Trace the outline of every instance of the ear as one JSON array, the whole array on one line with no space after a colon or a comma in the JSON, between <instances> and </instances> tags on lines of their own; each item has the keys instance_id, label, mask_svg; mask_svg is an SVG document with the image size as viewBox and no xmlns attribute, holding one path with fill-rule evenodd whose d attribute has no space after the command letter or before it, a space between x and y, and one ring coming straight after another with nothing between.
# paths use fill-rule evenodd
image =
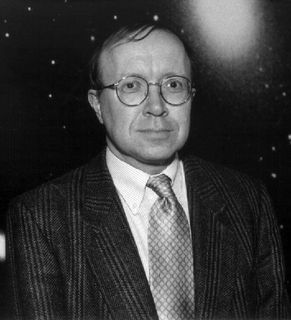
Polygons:
<instances>
[{"instance_id":1,"label":"ear","mask_svg":"<svg viewBox=\"0 0 291 320\"><path fill-rule=\"evenodd\" d=\"M89 103L94 110L100 123L102 124L104 123L103 120L102 113L101 109L100 100L99 98L96 90L90 89L88 92L88 99Z\"/></svg>"}]
</instances>

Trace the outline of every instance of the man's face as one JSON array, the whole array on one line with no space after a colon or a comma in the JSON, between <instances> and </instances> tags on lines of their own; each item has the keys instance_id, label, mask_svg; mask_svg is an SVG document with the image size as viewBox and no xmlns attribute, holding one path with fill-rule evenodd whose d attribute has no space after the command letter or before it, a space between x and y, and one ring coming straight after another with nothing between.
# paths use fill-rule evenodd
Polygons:
<instances>
[{"instance_id":1,"label":"man's face","mask_svg":"<svg viewBox=\"0 0 291 320\"><path fill-rule=\"evenodd\" d=\"M187 139L189 131L190 121L191 98L181 106L173 106L165 102L160 95L158 86L151 85L147 99L139 105L134 107L128 107L119 100L115 90L104 89L98 97L89 94L89 100L95 111L100 122L105 126L107 134L107 144L110 149L117 157L139 169L152 174L162 171L173 158L176 152L183 146ZM155 30L144 39L136 42L123 43L103 52L100 59L102 81L105 86L116 82L125 76L136 75L144 78L149 82L159 82L162 78L173 75L183 76L190 79L190 62L182 44L176 36L161 30Z\"/></svg>"}]
</instances>

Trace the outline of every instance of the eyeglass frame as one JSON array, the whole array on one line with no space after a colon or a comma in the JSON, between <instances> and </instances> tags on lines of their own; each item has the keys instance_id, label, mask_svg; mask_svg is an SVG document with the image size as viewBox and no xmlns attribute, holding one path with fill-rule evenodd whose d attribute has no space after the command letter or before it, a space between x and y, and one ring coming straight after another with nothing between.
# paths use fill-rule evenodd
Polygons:
<instances>
[{"instance_id":1,"label":"eyeglass frame","mask_svg":"<svg viewBox=\"0 0 291 320\"><path fill-rule=\"evenodd\" d=\"M149 93L149 89L150 85L158 85L159 87L159 91L160 95L164 101L172 106L178 107L186 103L190 98L195 96L196 92L196 90L194 86L193 88L192 81L190 80L186 77L178 75L171 75L163 78L158 82L147 81L147 80L140 76L134 75L128 75L123 77L115 83L97 88L97 91L101 91L105 89L111 89L116 91L116 94L121 103L129 107L133 107L138 106L144 102L148 97ZM120 82L128 78L133 77L138 78L144 80L147 85L147 89L146 94L144 98L140 103L136 104L127 104L121 100L121 99L118 93L118 86ZM189 83L191 89L187 98L182 102L178 104L173 104L167 101L163 95L162 92L162 86L164 82L171 78L175 78L176 77L186 79Z\"/></svg>"}]
</instances>

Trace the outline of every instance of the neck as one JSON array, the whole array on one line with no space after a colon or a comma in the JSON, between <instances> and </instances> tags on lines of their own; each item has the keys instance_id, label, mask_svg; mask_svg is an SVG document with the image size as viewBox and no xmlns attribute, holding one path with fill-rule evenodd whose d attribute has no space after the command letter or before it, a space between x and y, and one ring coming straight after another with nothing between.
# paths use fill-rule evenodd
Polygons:
<instances>
[{"instance_id":1,"label":"neck","mask_svg":"<svg viewBox=\"0 0 291 320\"><path fill-rule=\"evenodd\" d=\"M170 165L175 158L175 153L171 158L164 160L158 160L150 161L144 162L146 161L140 161L132 157L122 154L114 149L113 151L112 148L108 147L111 152L120 160L124 162L125 162L133 167L142 171L150 175L155 175L160 173L169 165Z\"/></svg>"}]
</instances>

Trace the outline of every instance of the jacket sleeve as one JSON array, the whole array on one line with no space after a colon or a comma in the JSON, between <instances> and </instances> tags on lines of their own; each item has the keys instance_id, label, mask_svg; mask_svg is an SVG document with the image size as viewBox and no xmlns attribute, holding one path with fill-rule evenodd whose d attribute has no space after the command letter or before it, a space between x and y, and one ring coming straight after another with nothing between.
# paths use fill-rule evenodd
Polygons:
<instances>
[{"instance_id":1,"label":"jacket sleeve","mask_svg":"<svg viewBox=\"0 0 291 320\"><path fill-rule=\"evenodd\" d=\"M12 306L12 311L17 319L63 319L64 313L64 283L57 259L52 249L52 245L47 231L40 227L35 218L35 214L37 210L41 213L41 206L28 207L24 201L18 201L10 206L7 219L7 258L10 277L8 290L10 291Z\"/></svg>"},{"instance_id":2,"label":"jacket sleeve","mask_svg":"<svg viewBox=\"0 0 291 320\"><path fill-rule=\"evenodd\" d=\"M255 251L256 271L257 303L256 318L263 319L291 319L289 299L286 288L286 284L284 264L280 233L278 227L270 199L264 186L261 186L259 213L256 223L256 253Z\"/></svg>"}]
</instances>

